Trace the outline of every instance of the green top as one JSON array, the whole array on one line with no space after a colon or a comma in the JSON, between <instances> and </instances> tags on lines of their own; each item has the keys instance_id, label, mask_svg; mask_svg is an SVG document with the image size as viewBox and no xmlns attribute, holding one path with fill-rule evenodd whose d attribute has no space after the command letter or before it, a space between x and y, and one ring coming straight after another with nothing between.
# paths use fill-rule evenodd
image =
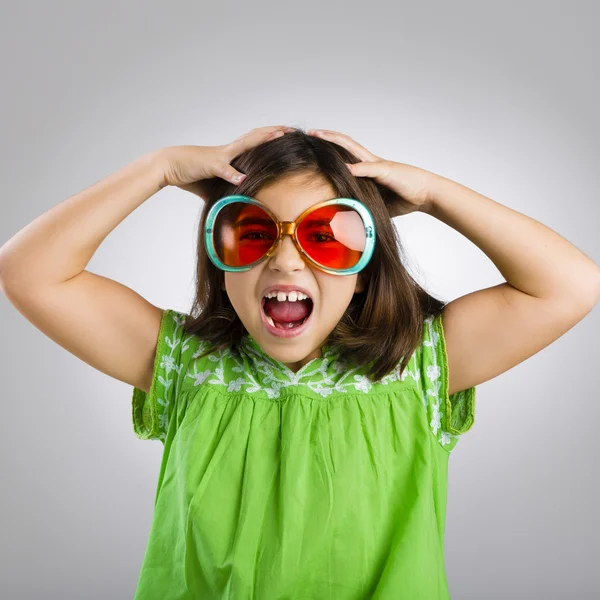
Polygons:
<instances>
[{"instance_id":1,"label":"green top","mask_svg":"<svg viewBox=\"0 0 600 600\"><path fill-rule=\"evenodd\" d=\"M163 311L150 392L133 389L133 427L138 438L160 440L164 445L150 533L134 600L178 599L343 600L404 598L434 600L449 598L444 561L444 535L447 492L448 459L460 436L474 424L475 387L448 396L447 359L441 316L426 318L423 338L401 376L396 369L375 385L358 369L339 359L329 347L295 373L269 356L247 332L238 347L197 358L207 342L182 332L186 314L169 309Z\"/></svg>"}]
</instances>

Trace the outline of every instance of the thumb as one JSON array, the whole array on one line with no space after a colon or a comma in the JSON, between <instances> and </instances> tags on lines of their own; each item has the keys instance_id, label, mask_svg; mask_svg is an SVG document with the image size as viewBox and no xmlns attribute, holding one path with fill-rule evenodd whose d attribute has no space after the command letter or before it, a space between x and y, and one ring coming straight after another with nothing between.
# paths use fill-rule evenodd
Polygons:
<instances>
[{"instance_id":1,"label":"thumb","mask_svg":"<svg viewBox=\"0 0 600 600\"><path fill-rule=\"evenodd\" d=\"M349 170L352 174L358 177L369 177L376 178L382 174L382 169L380 164L376 162L370 161L365 161L353 164L349 163L345 163Z\"/></svg>"},{"instance_id":2,"label":"thumb","mask_svg":"<svg viewBox=\"0 0 600 600\"><path fill-rule=\"evenodd\" d=\"M245 179L246 175L241 173L234 168L230 164L225 164L220 168L220 172L217 172L217 176L218 176L236 185L238 185Z\"/></svg>"}]
</instances>

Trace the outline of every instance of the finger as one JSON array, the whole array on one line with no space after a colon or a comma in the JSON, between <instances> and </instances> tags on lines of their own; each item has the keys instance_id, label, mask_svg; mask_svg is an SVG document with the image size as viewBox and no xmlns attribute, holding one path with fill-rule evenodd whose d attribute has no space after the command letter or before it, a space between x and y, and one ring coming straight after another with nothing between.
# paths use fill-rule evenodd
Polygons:
<instances>
[{"instance_id":1,"label":"finger","mask_svg":"<svg viewBox=\"0 0 600 600\"><path fill-rule=\"evenodd\" d=\"M217 165L214 171L215 176L219 177L235 185L238 185L245 179L246 175L238 171L228 163L222 163Z\"/></svg>"},{"instance_id":2,"label":"finger","mask_svg":"<svg viewBox=\"0 0 600 600\"><path fill-rule=\"evenodd\" d=\"M253 129L239 137L234 141L236 142L240 140L246 140L249 138L257 139L256 138L266 137L269 135L281 130L289 130L293 129L283 125L276 126L269 126L257 128Z\"/></svg>"},{"instance_id":3,"label":"finger","mask_svg":"<svg viewBox=\"0 0 600 600\"><path fill-rule=\"evenodd\" d=\"M280 125L282 126L272 126L255 129L245 134L232 142L226 147L231 160L241 154L258 145L287 133L294 131L291 127Z\"/></svg>"},{"instance_id":4,"label":"finger","mask_svg":"<svg viewBox=\"0 0 600 600\"><path fill-rule=\"evenodd\" d=\"M350 151L362 161L377 161L381 159L378 157L347 135L342 133L329 130L309 130L314 132L316 136L338 144Z\"/></svg>"},{"instance_id":5,"label":"finger","mask_svg":"<svg viewBox=\"0 0 600 600\"><path fill-rule=\"evenodd\" d=\"M229 164L234 158L256 146L281 136L288 132L296 131L293 128L286 126L270 126L252 130L229 144L221 147L226 163L219 166L214 174L236 185L240 184L246 176L235 169Z\"/></svg>"},{"instance_id":6,"label":"finger","mask_svg":"<svg viewBox=\"0 0 600 600\"><path fill-rule=\"evenodd\" d=\"M310 129L307 133L326 140L334 142L350 151L362 161L377 161L381 159L375 155L351 138L345 134L329 130L322 130Z\"/></svg>"},{"instance_id":7,"label":"finger","mask_svg":"<svg viewBox=\"0 0 600 600\"><path fill-rule=\"evenodd\" d=\"M388 178L391 171L391 166L385 161L378 161L374 162L362 162L353 164L345 163L353 175L359 177L370 177L375 179L381 183L385 183Z\"/></svg>"}]
</instances>

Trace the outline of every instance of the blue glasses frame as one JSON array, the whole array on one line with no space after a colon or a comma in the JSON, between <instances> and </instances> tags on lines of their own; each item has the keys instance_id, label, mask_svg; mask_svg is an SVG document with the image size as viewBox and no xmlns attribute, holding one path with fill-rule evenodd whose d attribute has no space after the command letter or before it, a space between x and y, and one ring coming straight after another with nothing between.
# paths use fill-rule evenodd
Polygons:
<instances>
[{"instance_id":1,"label":"blue glasses frame","mask_svg":"<svg viewBox=\"0 0 600 600\"><path fill-rule=\"evenodd\" d=\"M315 267L329 274L342 275L351 275L360 272L369 262L373 254L376 237L376 230L372 214L366 206L357 200L349 198L335 198L318 203L310 207L305 211L294 221L280 221L267 206L255 199L244 195L231 195L219 199L211 208L206 219L204 231L204 243L210 260L219 269L230 272L242 272L247 271L272 255L285 235L290 235L296 248L306 261ZM365 229L365 247L358 263L349 269L337 270L328 268L318 263L307 254L299 243L296 232L298 226L307 215L320 208L329 205L341 205L351 207L361 216ZM257 205L269 215L277 226L277 236L270 248L262 257L250 264L240 267L233 267L225 265L218 257L214 243L214 227L219 211L233 202L242 202Z\"/></svg>"}]
</instances>

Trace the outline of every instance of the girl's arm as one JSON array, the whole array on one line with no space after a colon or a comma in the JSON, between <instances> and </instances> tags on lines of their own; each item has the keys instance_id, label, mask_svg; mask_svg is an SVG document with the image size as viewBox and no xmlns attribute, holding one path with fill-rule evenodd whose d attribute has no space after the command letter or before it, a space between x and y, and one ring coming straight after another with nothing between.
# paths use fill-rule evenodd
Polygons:
<instances>
[{"instance_id":1,"label":"girl's arm","mask_svg":"<svg viewBox=\"0 0 600 600\"><path fill-rule=\"evenodd\" d=\"M115 281L89 272L85 268L98 247L112 230L146 200L165 186L172 185L202 196L202 180L218 177L236 184L243 175L230 164L235 157L259 145L270 141L294 129L286 126L258 127L223 146L171 146L146 154L90 187L50 209L20 231L0 248L0 289L23 316L51 339L88 364L108 375L148 392L151 384L158 337L163 311L129 288Z\"/></svg>"},{"instance_id":2,"label":"girl's arm","mask_svg":"<svg viewBox=\"0 0 600 600\"><path fill-rule=\"evenodd\" d=\"M0 289L19 312L37 328L58 344L91 366L115 378L147 391L151 380L155 350L162 312L131 289L115 281L84 270L96 250L109 233L139 206L164 186L166 158L160 150L140 157L111 175L48 210L21 230L0 248Z\"/></svg>"},{"instance_id":3,"label":"girl's arm","mask_svg":"<svg viewBox=\"0 0 600 600\"><path fill-rule=\"evenodd\" d=\"M428 190L430 202L422 211L445 223L463 235L480 248L492 261L511 286L534 298L564 301L574 308L578 305L587 312L597 300L600 292L600 269L593 261L564 238L540 222L486 197L456 182L435 174L430 179Z\"/></svg>"},{"instance_id":4,"label":"girl's arm","mask_svg":"<svg viewBox=\"0 0 600 600\"><path fill-rule=\"evenodd\" d=\"M329 130L308 130L309 134L339 144L351 152L361 162L346 164L356 177L371 177L389 190L385 202L392 218L415 211L425 212L447 224L478 246L495 264L508 282L468 294L449 303L443 309L443 321L448 359L448 394L464 390L491 379L535 354L564 334L585 316L600 298L600 270L597 265L570 243L547 227L456 182L417 167L380 158L345 134Z\"/></svg>"},{"instance_id":5,"label":"girl's arm","mask_svg":"<svg viewBox=\"0 0 600 600\"><path fill-rule=\"evenodd\" d=\"M111 231L139 206L163 187L165 163L161 150L142 156L104 179L87 188L50 209L30 223L0 247L0 281L11 288L28 289L57 284L69 280L83 271L98 248Z\"/></svg>"},{"instance_id":6,"label":"girl's arm","mask_svg":"<svg viewBox=\"0 0 600 600\"><path fill-rule=\"evenodd\" d=\"M600 298L600 269L593 261L564 238L539 222L492 200L458 183L438 175L432 175L428 187L429 201L422 210L450 226L478 246L494 263L507 282L462 296L446 305L443 316L450 375L450 393L468 388L493 378L537 353L564 334L588 314Z\"/></svg>"}]
</instances>

